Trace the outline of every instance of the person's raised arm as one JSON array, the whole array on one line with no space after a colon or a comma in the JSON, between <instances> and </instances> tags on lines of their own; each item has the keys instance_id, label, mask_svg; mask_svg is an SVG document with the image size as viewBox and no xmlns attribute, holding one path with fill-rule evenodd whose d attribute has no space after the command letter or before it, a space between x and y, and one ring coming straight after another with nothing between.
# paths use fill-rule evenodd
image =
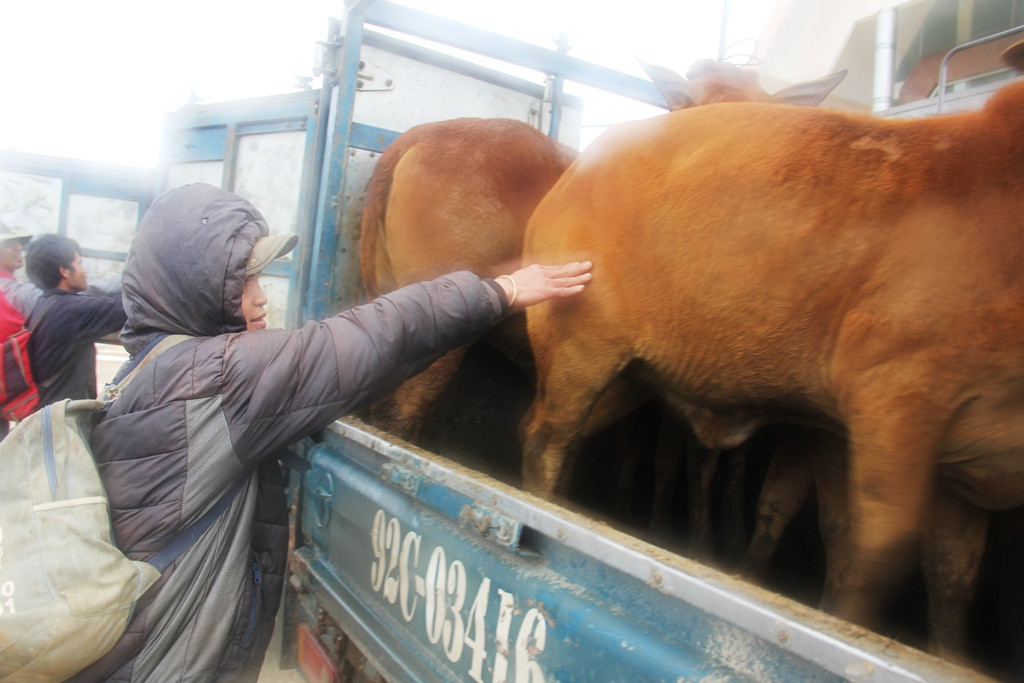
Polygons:
<instances>
[{"instance_id":1,"label":"person's raised arm","mask_svg":"<svg viewBox=\"0 0 1024 683\"><path fill-rule=\"evenodd\" d=\"M85 294L95 296L111 295L115 294L120 295L122 292L121 274L115 274L97 278L89 278L88 285Z\"/></svg>"}]
</instances>

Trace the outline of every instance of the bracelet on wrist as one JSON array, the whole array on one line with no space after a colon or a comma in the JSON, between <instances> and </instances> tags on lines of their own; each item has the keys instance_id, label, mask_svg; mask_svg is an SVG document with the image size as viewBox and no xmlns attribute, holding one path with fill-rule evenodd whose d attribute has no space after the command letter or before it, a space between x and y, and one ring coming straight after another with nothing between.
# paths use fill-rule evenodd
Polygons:
<instances>
[{"instance_id":1,"label":"bracelet on wrist","mask_svg":"<svg viewBox=\"0 0 1024 683\"><path fill-rule=\"evenodd\" d=\"M501 275L496 278L496 280L503 278L507 278L512 286L512 293L510 297L508 297L508 306L511 307L515 302L517 298L518 294L518 287L516 282L511 275Z\"/></svg>"}]
</instances>

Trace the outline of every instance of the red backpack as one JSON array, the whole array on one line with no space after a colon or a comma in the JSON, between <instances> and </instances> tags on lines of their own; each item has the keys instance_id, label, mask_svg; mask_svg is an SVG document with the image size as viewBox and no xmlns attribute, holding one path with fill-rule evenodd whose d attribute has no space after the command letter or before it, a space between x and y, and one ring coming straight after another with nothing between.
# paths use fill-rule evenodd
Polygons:
<instances>
[{"instance_id":1,"label":"red backpack","mask_svg":"<svg viewBox=\"0 0 1024 683\"><path fill-rule=\"evenodd\" d=\"M2 343L2 366L0 366L0 417L9 420L22 420L37 409L39 401L38 390L31 373L28 352L28 343L31 333L29 329L23 329Z\"/></svg>"},{"instance_id":2,"label":"red backpack","mask_svg":"<svg viewBox=\"0 0 1024 683\"><path fill-rule=\"evenodd\" d=\"M21 421L39 407L39 392L31 371L28 350L28 343L32 332L53 303L51 299L42 309L29 328L23 328L3 342L0 359L0 419ZM44 381L44 387L49 385Z\"/></svg>"}]
</instances>

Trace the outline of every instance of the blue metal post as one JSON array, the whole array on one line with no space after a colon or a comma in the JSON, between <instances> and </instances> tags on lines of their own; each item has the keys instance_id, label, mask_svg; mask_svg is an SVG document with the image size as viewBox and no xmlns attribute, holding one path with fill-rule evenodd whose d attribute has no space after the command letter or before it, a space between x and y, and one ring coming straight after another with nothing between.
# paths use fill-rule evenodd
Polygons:
<instances>
[{"instance_id":1,"label":"blue metal post","mask_svg":"<svg viewBox=\"0 0 1024 683\"><path fill-rule=\"evenodd\" d=\"M561 122L562 96L564 84L564 77L559 74L554 74L551 91L551 117L548 135L557 141L559 138L559 133ZM563 33L559 35L557 46L557 52L560 54L567 54L568 50L568 41L567 34Z\"/></svg>"},{"instance_id":2,"label":"blue metal post","mask_svg":"<svg viewBox=\"0 0 1024 683\"><path fill-rule=\"evenodd\" d=\"M319 188L316 211L316 232L311 255L306 314L307 319L321 319L334 312L339 278L359 277L353 271L358 265L350 247L344 253L349 257L344 259L338 254L340 237L338 231L339 206L346 179L345 155L348 148L365 15L374 0L361 0L347 6L338 34L331 36L332 42L340 43L336 73L329 79L325 76L318 122L324 128L320 158Z\"/></svg>"}]
</instances>

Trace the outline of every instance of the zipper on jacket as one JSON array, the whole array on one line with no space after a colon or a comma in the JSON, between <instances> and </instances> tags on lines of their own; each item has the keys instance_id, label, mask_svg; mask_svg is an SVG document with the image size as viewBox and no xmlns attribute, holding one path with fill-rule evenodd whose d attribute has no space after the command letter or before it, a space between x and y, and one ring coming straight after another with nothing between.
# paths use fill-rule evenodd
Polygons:
<instances>
[{"instance_id":1,"label":"zipper on jacket","mask_svg":"<svg viewBox=\"0 0 1024 683\"><path fill-rule=\"evenodd\" d=\"M262 610L261 575L261 569L258 562L254 556L252 563L253 584L252 585L252 598L249 619L249 623L241 644L243 649L251 649L254 642Z\"/></svg>"}]
</instances>

